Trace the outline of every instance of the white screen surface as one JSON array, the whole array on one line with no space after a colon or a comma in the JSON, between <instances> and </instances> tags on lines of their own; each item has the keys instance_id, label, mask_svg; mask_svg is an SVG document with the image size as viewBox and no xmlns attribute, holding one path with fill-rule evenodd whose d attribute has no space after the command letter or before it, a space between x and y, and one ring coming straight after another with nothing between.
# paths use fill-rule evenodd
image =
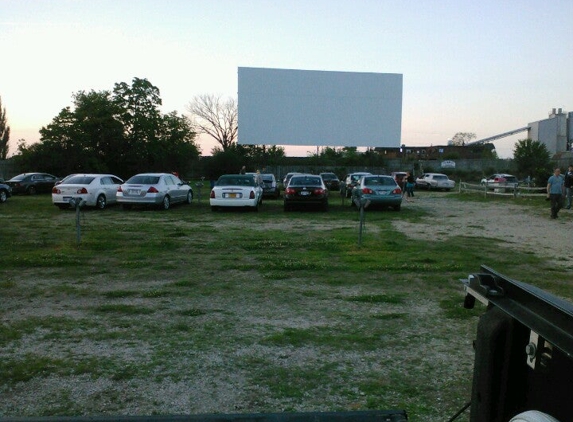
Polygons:
<instances>
[{"instance_id":1,"label":"white screen surface","mask_svg":"<svg viewBox=\"0 0 573 422\"><path fill-rule=\"evenodd\" d=\"M339 72L238 67L238 144L245 144L380 147L399 147L401 143L402 88L402 74Z\"/></svg>"}]
</instances>

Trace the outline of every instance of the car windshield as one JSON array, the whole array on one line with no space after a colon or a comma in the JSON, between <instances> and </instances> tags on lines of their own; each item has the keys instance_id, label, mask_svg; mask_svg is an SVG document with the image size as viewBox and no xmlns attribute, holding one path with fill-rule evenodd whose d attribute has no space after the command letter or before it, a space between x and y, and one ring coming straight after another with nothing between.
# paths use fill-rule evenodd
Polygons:
<instances>
[{"instance_id":1,"label":"car windshield","mask_svg":"<svg viewBox=\"0 0 573 422\"><path fill-rule=\"evenodd\" d=\"M128 184L135 184L152 185L156 184L159 182L160 176L144 175L137 175L132 177L125 183Z\"/></svg>"},{"instance_id":2,"label":"car windshield","mask_svg":"<svg viewBox=\"0 0 573 422\"><path fill-rule=\"evenodd\" d=\"M75 176L65 180L66 181L62 184L70 184L89 185L95 178L96 177L79 176Z\"/></svg>"},{"instance_id":3,"label":"car windshield","mask_svg":"<svg viewBox=\"0 0 573 422\"><path fill-rule=\"evenodd\" d=\"M250 176L242 176L239 175L235 176L221 176L218 180L216 186L254 186L255 184L254 177Z\"/></svg>"},{"instance_id":4,"label":"car windshield","mask_svg":"<svg viewBox=\"0 0 573 422\"><path fill-rule=\"evenodd\" d=\"M369 186L395 186L396 182L391 178L387 177L366 177L364 180L364 185Z\"/></svg>"},{"instance_id":5,"label":"car windshield","mask_svg":"<svg viewBox=\"0 0 573 422\"><path fill-rule=\"evenodd\" d=\"M304 177L293 177L291 180L290 185L293 186L320 186L322 185L320 177L312 177L306 176Z\"/></svg>"},{"instance_id":6,"label":"car windshield","mask_svg":"<svg viewBox=\"0 0 573 422\"><path fill-rule=\"evenodd\" d=\"M263 175L262 178L263 182L267 183L271 183L273 182L273 178L271 177L267 177Z\"/></svg>"}]
</instances>

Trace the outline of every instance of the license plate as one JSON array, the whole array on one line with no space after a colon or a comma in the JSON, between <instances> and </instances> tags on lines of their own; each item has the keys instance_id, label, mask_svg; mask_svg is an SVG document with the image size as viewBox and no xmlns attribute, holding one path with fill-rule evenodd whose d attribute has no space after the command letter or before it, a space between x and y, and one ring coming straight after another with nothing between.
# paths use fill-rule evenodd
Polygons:
<instances>
[{"instance_id":1,"label":"license plate","mask_svg":"<svg viewBox=\"0 0 573 422\"><path fill-rule=\"evenodd\" d=\"M306 191L301 191L300 194L302 196L306 196L310 195L310 192Z\"/></svg>"},{"instance_id":2,"label":"license plate","mask_svg":"<svg viewBox=\"0 0 573 422\"><path fill-rule=\"evenodd\" d=\"M130 195L138 195L140 194L140 190L132 189L130 189L129 192Z\"/></svg>"},{"instance_id":3,"label":"license plate","mask_svg":"<svg viewBox=\"0 0 573 422\"><path fill-rule=\"evenodd\" d=\"M240 197L239 194L235 193L227 193L226 196L228 198L236 198Z\"/></svg>"},{"instance_id":4,"label":"license plate","mask_svg":"<svg viewBox=\"0 0 573 422\"><path fill-rule=\"evenodd\" d=\"M389 192L387 191L378 191L378 195L388 195Z\"/></svg>"},{"instance_id":5,"label":"license plate","mask_svg":"<svg viewBox=\"0 0 573 422\"><path fill-rule=\"evenodd\" d=\"M69 201L73 198L70 196L64 196L63 199L63 201Z\"/></svg>"}]
</instances>

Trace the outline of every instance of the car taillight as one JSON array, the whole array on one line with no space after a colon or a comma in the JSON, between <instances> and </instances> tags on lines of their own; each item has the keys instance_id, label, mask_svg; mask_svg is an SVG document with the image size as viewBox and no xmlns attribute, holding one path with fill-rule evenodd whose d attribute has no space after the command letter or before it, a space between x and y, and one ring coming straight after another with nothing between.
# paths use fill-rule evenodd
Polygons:
<instances>
[{"instance_id":1,"label":"car taillight","mask_svg":"<svg viewBox=\"0 0 573 422\"><path fill-rule=\"evenodd\" d=\"M363 188L362 191L364 194L372 194L373 192L373 190L369 188Z\"/></svg>"},{"instance_id":2,"label":"car taillight","mask_svg":"<svg viewBox=\"0 0 573 422\"><path fill-rule=\"evenodd\" d=\"M249 198L251 199L255 199L255 193L254 191L250 191L250 193Z\"/></svg>"},{"instance_id":3,"label":"car taillight","mask_svg":"<svg viewBox=\"0 0 573 422\"><path fill-rule=\"evenodd\" d=\"M215 194L214 190L211 190L210 194L210 198L214 198L213 199L215 198Z\"/></svg>"},{"instance_id":4,"label":"car taillight","mask_svg":"<svg viewBox=\"0 0 573 422\"><path fill-rule=\"evenodd\" d=\"M122 189L121 184L118 188L117 192L123 192Z\"/></svg>"},{"instance_id":5,"label":"car taillight","mask_svg":"<svg viewBox=\"0 0 573 422\"><path fill-rule=\"evenodd\" d=\"M54 187L52 190L52 193L55 194L60 194L61 192L58 188Z\"/></svg>"},{"instance_id":6,"label":"car taillight","mask_svg":"<svg viewBox=\"0 0 573 422\"><path fill-rule=\"evenodd\" d=\"M314 192L315 195L323 195L325 191L323 190L325 189L319 188L317 189L315 189Z\"/></svg>"},{"instance_id":7,"label":"car taillight","mask_svg":"<svg viewBox=\"0 0 573 422\"><path fill-rule=\"evenodd\" d=\"M392 194L401 194L402 192L401 188L397 187L399 188L394 189L392 192Z\"/></svg>"},{"instance_id":8,"label":"car taillight","mask_svg":"<svg viewBox=\"0 0 573 422\"><path fill-rule=\"evenodd\" d=\"M80 188L82 189L78 189L77 193L80 194L87 194L88 192L86 188L84 187Z\"/></svg>"},{"instance_id":9,"label":"car taillight","mask_svg":"<svg viewBox=\"0 0 573 422\"><path fill-rule=\"evenodd\" d=\"M148 190L147 193L157 193L159 192L155 187L151 186Z\"/></svg>"},{"instance_id":10,"label":"car taillight","mask_svg":"<svg viewBox=\"0 0 573 422\"><path fill-rule=\"evenodd\" d=\"M285 190L285 194L290 195L291 195L295 194L296 190L292 188L288 188Z\"/></svg>"}]
</instances>

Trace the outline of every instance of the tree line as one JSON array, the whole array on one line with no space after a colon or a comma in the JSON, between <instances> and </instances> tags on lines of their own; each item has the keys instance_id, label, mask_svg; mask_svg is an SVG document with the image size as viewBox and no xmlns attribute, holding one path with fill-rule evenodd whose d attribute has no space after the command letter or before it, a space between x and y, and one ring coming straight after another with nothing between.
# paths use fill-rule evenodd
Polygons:
<instances>
[{"instance_id":1,"label":"tree line","mask_svg":"<svg viewBox=\"0 0 573 422\"><path fill-rule=\"evenodd\" d=\"M142 171L170 171L185 172L200 155L200 151L195 142L196 134L188 118L173 112L164 114L159 110L162 103L159 89L145 79L134 78L131 84L117 82L112 91L81 91L73 95L73 107L66 107L47 125L40 129L40 142L28 146L24 141L19 141L17 154L13 157L20 168L34 169L59 175L88 172L111 173L125 178Z\"/></svg>"},{"instance_id":2,"label":"tree line","mask_svg":"<svg viewBox=\"0 0 573 422\"><path fill-rule=\"evenodd\" d=\"M306 165L321 167L328 166L343 168L347 166L384 167L384 155L372 148L360 153L355 147L337 148L323 147L305 157L286 157L284 148L273 145L241 145L237 144L238 124L237 102L231 98L226 100L214 95L206 94L195 96L187 106L190 117L173 112L164 114L159 110L162 103L159 90L146 79L134 78L131 84L123 82L115 84L112 90L96 91L80 91L72 95L73 105L62 109L49 124L40 129L40 142L28 146L24 140L19 141L16 154L12 158L19 168L62 175L87 172L110 173L126 178L140 172L177 172L183 175L191 175L196 167L202 167L203 175L212 180L225 173L236 173L243 165L252 170L291 164L297 160L304 160ZM514 150L514 160L520 177L530 176L540 181L552 173L550 155L544 144L527 139L516 142ZM196 140L199 134L204 134L216 140L218 144L211 152L208 168L198 165L201 152ZM0 159L6 159L10 130L0 96ZM457 132L452 139L453 144L464 145L476 138L474 133Z\"/></svg>"}]
</instances>

